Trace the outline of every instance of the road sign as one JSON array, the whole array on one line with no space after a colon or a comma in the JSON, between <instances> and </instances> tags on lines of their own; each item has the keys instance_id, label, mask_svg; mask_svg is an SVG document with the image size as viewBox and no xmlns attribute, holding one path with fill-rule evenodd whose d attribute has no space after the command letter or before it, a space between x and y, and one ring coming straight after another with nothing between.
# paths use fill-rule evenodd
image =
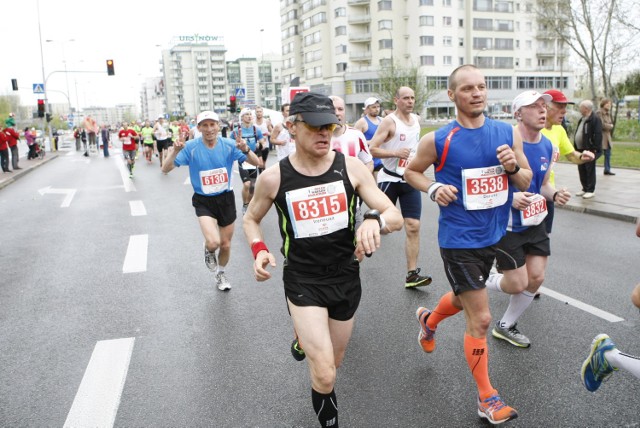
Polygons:
<instances>
[{"instance_id":1,"label":"road sign","mask_svg":"<svg viewBox=\"0 0 640 428\"><path fill-rule=\"evenodd\" d=\"M39 94L44 93L44 84L40 84L33 84L33 93L35 94Z\"/></svg>"},{"instance_id":2,"label":"road sign","mask_svg":"<svg viewBox=\"0 0 640 428\"><path fill-rule=\"evenodd\" d=\"M246 89L244 88L236 88L236 92L235 93L236 97L243 98L247 97L246 96Z\"/></svg>"},{"instance_id":3,"label":"road sign","mask_svg":"<svg viewBox=\"0 0 640 428\"><path fill-rule=\"evenodd\" d=\"M74 122L71 121L70 120L67 124L69 128L72 128L74 126Z\"/></svg>"}]
</instances>

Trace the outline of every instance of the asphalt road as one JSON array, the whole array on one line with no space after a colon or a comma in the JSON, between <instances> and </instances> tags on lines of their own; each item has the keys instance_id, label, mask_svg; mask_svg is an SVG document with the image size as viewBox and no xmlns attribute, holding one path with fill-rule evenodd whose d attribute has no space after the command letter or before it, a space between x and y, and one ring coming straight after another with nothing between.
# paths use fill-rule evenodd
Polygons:
<instances>
[{"instance_id":1,"label":"asphalt road","mask_svg":"<svg viewBox=\"0 0 640 428\"><path fill-rule=\"evenodd\" d=\"M184 167L163 176L156 159L151 166L139 160L133 181L124 176L121 157L113 150L110 159L95 154L88 159L69 151L0 191L0 212L4 221L0 238L0 345L0 426L34 427L69 426L166 427L315 427L306 362L295 362L288 351L293 332L282 293L281 260L272 281L257 284L252 277L252 257L238 218L228 275L234 289L227 293L219 292L202 259L202 239L190 201L192 193ZM620 370L596 394L588 393L580 383L579 370L593 336L606 331L623 351L640 356L640 312L630 304L629 293L640 278L638 259L640 244L631 223L557 209L545 287L576 301L547 295L534 302L518 324L534 345L522 350L489 337L491 379L504 398L521 413L510 427L640 426L640 381ZM463 427L486 426L475 414L475 387L462 353L464 324L462 313L441 323L436 337L439 348L432 354L423 353L417 341L418 327L414 313L418 305L432 308L448 287L437 248L437 207L424 199L420 267L434 276L433 285L417 290L404 290L404 232L384 237L382 249L362 265L364 292L353 337L336 385L342 427ZM265 220L265 242L275 252L280 243L273 210ZM501 316L508 303L507 295L490 295L493 317ZM623 320L614 323L600 317L597 308ZM236 198L240 209L239 178L235 174Z\"/></svg>"}]
</instances>

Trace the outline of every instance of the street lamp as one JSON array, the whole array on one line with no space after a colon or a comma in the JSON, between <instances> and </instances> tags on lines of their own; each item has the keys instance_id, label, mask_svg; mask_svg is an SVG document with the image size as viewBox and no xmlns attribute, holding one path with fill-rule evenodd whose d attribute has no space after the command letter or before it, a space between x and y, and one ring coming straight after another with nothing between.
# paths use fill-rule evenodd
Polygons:
<instances>
[{"instance_id":1,"label":"street lamp","mask_svg":"<svg viewBox=\"0 0 640 428\"><path fill-rule=\"evenodd\" d=\"M67 63L65 55L64 47L65 43L69 42L73 42L76 40L74 39L70 39L68 40L59 42L62 46L62 57L64 65L65 78L66 82L67 94L69 94L69 84L67 67ZM67 97L69 102L69 113L72 113L72 107L70 103L69 97ZM56 40L47 39L45 42L50 43L56 42Z\"/></svg>"},{"instance_id":2,"label":"street lamp","mask_svg":"<svg viewBox=\"0 0 640 428\"><path fill-rule=\"evenodd\" d=\"M487 49L487 47L483 47L477 51L476 52L474 58L474 64L477 68L478 66L478 57L480 53L486 51Z\"/></svg>"}]
</instances>

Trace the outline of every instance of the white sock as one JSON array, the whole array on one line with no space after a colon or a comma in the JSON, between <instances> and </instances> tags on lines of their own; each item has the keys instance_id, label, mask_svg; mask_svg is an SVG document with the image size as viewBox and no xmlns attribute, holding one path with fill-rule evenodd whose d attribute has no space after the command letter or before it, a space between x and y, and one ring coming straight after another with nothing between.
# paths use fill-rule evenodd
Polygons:
<instances>
[{"instance_id":1,"label":"white sock","mask_svg":"<svg viewBox=\"0 0 640 428\"><path fill-rule=\"evenodd\" d=\"M616 348L611 350L604 353L605 357L610 364L614 367L619 369L621 368L632 373L635 377L640 378L640 357L627 354L621 352Z\"/></svg>"},{"instance_id":2,"label":"white sock","mask_svg":"<svg viewBox=\"0 0 640 428\"><path fill-rule=\"evenodd\" d=\"M531 293L525 290L522 293L511 295L509 304L507 309L501 320L501 326L506 327L510 327L514 325L520 317L533 301L535 293Z\"/></svg>"},{"instance_id":3,"label":"white sock","mask_svg":"<svg viewBox=\"0 0 640 428\"><path fill-rule=\"evenodd\" d=\"M495 273L497 274L490 274L485 283L486 289L494 291L503 292L503 291L500 286L501 279L502 279L504 275L500 273Z\"/></svg>"}]
</instances>

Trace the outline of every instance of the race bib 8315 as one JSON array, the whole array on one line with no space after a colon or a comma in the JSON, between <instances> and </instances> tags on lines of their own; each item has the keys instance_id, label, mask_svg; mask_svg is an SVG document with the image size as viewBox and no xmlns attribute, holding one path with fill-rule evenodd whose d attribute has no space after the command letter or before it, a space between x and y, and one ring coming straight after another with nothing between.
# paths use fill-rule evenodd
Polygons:
<instances>
[{"instance_id":1,"label":"race bib 8315","mask_svg":"<svg viewBox=\"0 0 640 428\"><path fill-rule=\"evenodd\" d=\"M304 238L325 235L348 227L348 205L347 196L343 180L330 183L317 185L290 191L286 193L286 198L289 214L292 222L295 238Z\"/></svg>"}]
</instances>

